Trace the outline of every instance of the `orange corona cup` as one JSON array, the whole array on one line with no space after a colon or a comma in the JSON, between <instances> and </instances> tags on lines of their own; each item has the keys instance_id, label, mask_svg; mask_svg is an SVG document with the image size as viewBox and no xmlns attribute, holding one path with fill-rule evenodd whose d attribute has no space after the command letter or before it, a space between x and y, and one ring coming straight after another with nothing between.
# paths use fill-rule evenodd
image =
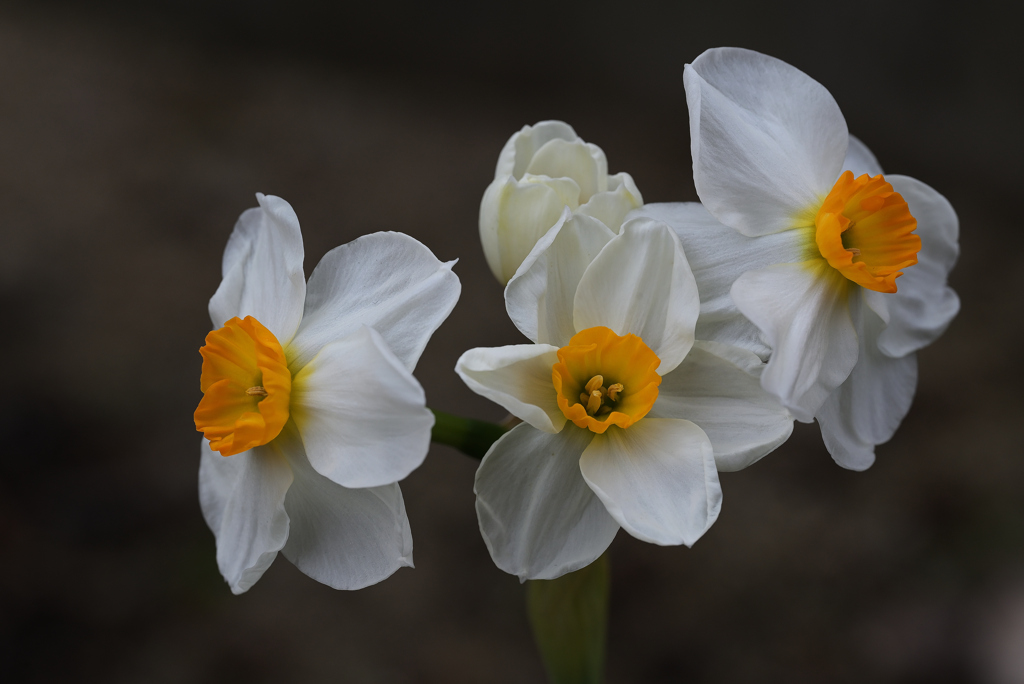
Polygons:
<instances>
[{"instance_id":1,"label":"orange corona cup","mask_svg":"<svg viewBox=\"0 0 1024 684\"><path fill-rule=\"evenodd\" d=\"M200 384L204 395L194 415L196 426L210 442L210 448L227 457L271 442L281 431L289 418L289 402L292 380L282 347L274 335L251 315L244 318L233 317L221 328L208 334L205 345L200 349L203 360Z\"/></svg>"},{"instance_id":2,"label":"orange corona cup","mask_svg":"<svg viewBox=\"0 0 1024 684\"><path fill-rule=\"evenodd\" d=\"M606 327L587 328L572 337L569 344L557 351L559 362L552 367L552 381L557 394L557 402L563 414L577 426L599 434L604 433L610 425L626 428L643 418L653 406L657 397L661 378L656 371L662 361L637 335L619 336Z\"/></svg>"},{"instance_id":3,"label":"orange corona cup","mask_svg":"<svg viewBox=\"0 0 1024 684\"><path fill-rule=\"evenodd\" d=\"M921 248L921 239L913 233L917 226L917 220L911 215L907 203L881 175L871 177L866 174L855 179L851 171L846 171L839 178L823 203L815 219L815 239L822 256L848 279L866 288L881 292L892 293L898 291L894 280L903 274L901 270L917 263L917 255Z\"/></svg>"}]
</instances>

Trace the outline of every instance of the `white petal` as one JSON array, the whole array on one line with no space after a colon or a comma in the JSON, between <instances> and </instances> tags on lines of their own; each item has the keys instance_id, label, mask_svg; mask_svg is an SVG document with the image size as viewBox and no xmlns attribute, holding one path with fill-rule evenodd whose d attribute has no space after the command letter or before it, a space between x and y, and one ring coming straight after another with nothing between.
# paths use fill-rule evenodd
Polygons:
<instances>
[{"instance_id":1,"label":"white petal","mask_svg":"<svg viewBox=\"0 0 1024 684\"><path fill-rule=\"evenodd\" d=\"M883 322L886 326L890 321L891 316L890 309L890 303L893 299L891 294L874 291L864 288L860 288L860 294L864 304L874 312Z\"/></svg>"},{"instance_id":2,"label":"white petal","mask_svg":"<svg viewBox=\"0 0 1024 684\"><path fill-rule=\"evenodd\" d=\"M802 263L784 264L746 273L737 280L732 289L732 296L740 311L758 326L774 351L762 376L762 386L780 399L799 421L809 422L831 392L847 378L857 360L857 336L850 316L848 297L854 286L821 258Z\"/></svg>"},{"instance_id":3,"label":"white petal","mask_svg":"<svg viewBox=\"0 0 1024 684\"><path fill-rule=\"evenodd\" d=\"M491 447L477 471L474 490L477 496L476 506L481 532L496 565L504 571L517 575L520 579L552 579L586 566L600 556L610 544L619 527L580 475L580 456L593 439L593 433L572 426L556 434L543 433L525 424L512 429Z\"/></svg>"},{"instance_id":4,"label":"white petal","mask_svg":"<svg viewBox=\"0 0 1024 684\"><path fill-rule=\"evenodd\" d=\"M359 489L349 489L338 485L314 471L306 459L297 436L292 432L287 434L289 458L295 477L285 501L285 507L291 520L291 533L282 553L306 575L335 589L355 590L377 583L393 574L399 567L412 567L412 536L399 484Z\"/></svg>"},{"instance_id":5,"label":"white petal","mask_svg":"<svg viewBox=\"0 0 1024 684\"><path fill-rule=\"evenodd\" d=\"M420 242L402 233L381 232L363 236L326 254L310 276L301 326L286 350L293 375L312 359L324 345L348 336L364 325L372 327L382 336L390 349L411 372L430 337L454 308L461 290L459 279L451 270L454 262L442 263Z\"/></svg>"},{"instance_id":6,"label":"white petal","mask_svg":"<svg viewBox=\"0 0 1024 684\"><path fill-rule=\"evenodd\" d=\"M515 180L509 176L502 176L491 182L483 194L479 211L478 225L481 244L488 266L499 282L506 282L503 272L502 255L502 246L499 237L499 220L500 204L506 187Z\"/></svg>"},{"instance_id":7,"label":"white petal","mask_svg":"<svg viewBox=\"0 0 1024 684\"><path fill-rule=\"evenodd\" d=\"M557 396L552 379L552 366L558 362L556 346L539 344L529 344L489 348L478 348L469 350L460 356L455 370L471 390L497 403L517 417L544 432L553 433L560 431L567 421L557 403Z\"/></svg>"},{"instance_id":8,"label":"white petal","mask_svg":"<svg viewBox=\"0 0 1024 684\"><path fill-rule=\"evenodd\" d=\"M717 221L699 202L649 204L629 214L628 219L646 217L664 222L670 226L680 240L695 278L701 305L695 332L697 340L711 340L742 347L755 353L763 360L767 359L771 351L761 336L756 326L745 317L734 304L730 292L733 283L742 273L776 264L801 261L805 258L806 242L801 231L790 231L754 238L747 237Z\"/></svg>"},{"instance_id":9,"label":"white petal","mask_svg":"<svg viewBox=\"0 0 1024 684\"><path fill-rule=\"evenodd\" d=\"M722 495L710 440L698 426L687 420L645 418L626 429L613 427L593 441L582 455L580 467L583 477L607 508L612 517L633 537L656 544L692 546L716 520L720 510Z\"/></svg>"},{"instance_id":10,"label":"white petal","mask_svg":"<svg viewBox=\"0 0 1024 684\"><path fill-rule=\"evenodd\" d=\"M553 178L572 178L580 188L579 198L581 203L588 201L593 195L607 190L607 160L602 150L596 145L579 140L571 141L556 138L548 141L538 148L526 169L527 174L541 175Z\"/></svg>"},{"instance_id":11,"label":"white petal","mask_svg":"<svg viewBox=\"0 0 1024 684\"><path fill-rule=\"evenodd\" d=\"M284 545L289 535L289 519L284 506L286 493L293 481L293 475L284 453L276 442L227 457L211 450L206 439L202 440L199 479L199 497L205 520L216 537L218 567L234 594L244 593L261 577Z\"/></svg>"},{"instance_id":12,"label":"white petal","mask_svg":"<svg viewBox=\"0 0 1024 684\"><path fill-rule=\"evenodd\" d=\"M576 330L581 331L596 326L605 326L619 335L631 333L640 337L662 360L657 372L663 375L676 367L690 349L694 339L694 329L700 306L696 284L679 240L667 225L650 219L641 218L629 221L592 262L579 282L573 308L573 319Z\"/></svg>"},{"instance_id":13,"label":"white petal","mask_svg":"<svg viewBox=\"0 0 1024 684\"><path fill-rule=\"evenodd\" d=\"M589 216L573 215L566 207L559 222L539 240L505 290L506 309L513 322L525 336L535 342L565 346L577 331L573 326L573 304L579 282L587 268L614 235L602 222Z\"/></svg>"},{"instance_id":14,"label":"white petal","mask_svg":"<svg viewBox=\"0 0 1024 684\"><path fill-rule=\"evenodd\" d=\"M850 134L846 157L843 163L843 170L851 170L854 176L858 177L865 174L872 176L883 174L882 168L874 155L866 145L856 137Z\"/></svg>"},{"instance_id":15,"label":"white petal","mask_svg":"<svg viewBox=\"0 0 1024 684\"><path fill-rule=\"evenodd\" d=\"M663 377L656 403L649 414L649 418L681 418L695 423L706 433L713 447L718 471L736 471L751 465L786 441L793 430L793 418L779 402L762 388L759 381L762 365L758 357L751 352L725 345L697 341L682 363L672 372Z\"/></svg>"},{"instance_id":16,"label":"white petal","mask_svg":"<svg viewBox=\"0 0 1024 684\"><path fill-rule=\"evenodd\" d=\"M347 337L327 345L292 380L291 415L298 427L309 461L320 474L345 487L375 487L399 481L420 465L427 454L434 417L426 407L423 389L414 377L390 351L379 334L373 329L363 326Z\"/></svg>"},{"instance_id":17,"label":"white petal","mask_svg":"<svg viewBox=\"0 0 1024 684\"><path fill-rule=\"evenodd\" d=\"M777 59L753 51L735 48L719 48L706 51L683 70L691 132L691 150L696 190L704 205L718 220L748 236L763 235L792 228L796 215L820 203L840 174L847 149L848 133L845 121L836 102L824 87L797 69Z\"/></svg>"},{"instance_id":18,"label":"white petal","mask_svg":"<svg viewBox=\"0 0 1024 684\"><path fill-rule=\"evenodd\" d=\"M559 139L569 141L580 139L571 126L564 122L551 120L540 122L531 126L525 126L507 141L499 156L495 174L495 179L507 176L512 176L517 179L522 177L537 150L550 140Z\"/></svg>"},{"instance_id":19,"label":"white petal","mask_svg":"<svg viewBox=\"0 0 1024 684\"><path fill-rule=\"evenodd\" d=\"M576 181L567 177L552 177L527 173L518 183L522 186L532 184L545 186L553 191L561 205L568 206L574 211L579 208L580 187ZM542 235L546 230L539 233Z\"/></svg>"},{"instance_id":20,"label":"white petal","mask_svg":"<svg viewBox=\"0 0 1024 684\"><path fill-rule=\"evenodd\" d=\"M545 176L527 176L521 182L510 176L493 181L482 197L479 218L481 242L490 267L500 282L507 283L540 239L558 222L565 207L578 208L579 187L573 180L564 178L552 179Z\"/></svg>"},{"instance_id":21,"label":"white petal","mask_svg":"<svg viewBox=\"0 0 1024 684\"><path fill-rule=\"evenodd\" d=\"M292 338L300 322L306 289L303 268L303 245L298 220L291 206L281 198L257 193L259 207L246 210L239 218L225 248L222 265L222 282L208 304L214 328L220 328L233 317L253 316L276 336L280 343L285 344Z\"/></svg>"},{"instance_id":22,"label":"white petal","mask_svg":"<svg viewBox=\"0 0 1024 684\"><path fill-rule=\"evenodd\" d=\"M617 232L624 221L628 212L640 208L643 204L643 200L631 176L626 173L620 173L608 178L608 191L593 195L586 204L579 208L578 213L587 215L598 219L613 231Z\"/></svg>"},{"instance_id":23,"label":"white petal","mask_svg":"<svg viewBox=\"0 0 1024 684\"><path fill-rule=\"evenodd\" d=\"M913 353L900 358L891 358L880 351L877 344L879 333L885 329L883 322L869 307L859 304L853 311L860 343L860 355L857 363L847 380L831 394L816 416L827 448L838 465L854 470L864 470L874 462L874 446L889 441L911 406L917 382L917 359Z\"/></svg>"},{"instance_id":24,"label":"white petal","mask_svg":"<svg viewBox=\"0 0 1024 684\"><path fill-rule=\"evenodd\" d=\"M948 274L955 264L959 254L958 236L959 228L957 215L946 198L921 181L906 176L893 175L885 177L908 203L911 213L918 221L917 233L923 241L917 264L907 268L896 281L897 292L889 297L890 325L879 335L879 347L889 356L900 357L927 346L943 333L959 310L960 303L957 295L947 284Z\"/></svg>"}]
</instances>

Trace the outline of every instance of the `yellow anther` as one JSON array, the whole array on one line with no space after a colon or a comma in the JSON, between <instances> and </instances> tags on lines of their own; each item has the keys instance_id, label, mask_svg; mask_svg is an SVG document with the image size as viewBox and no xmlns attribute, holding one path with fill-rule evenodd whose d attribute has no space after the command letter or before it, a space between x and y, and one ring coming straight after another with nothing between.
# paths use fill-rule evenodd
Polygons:
<instances>
[{"instance_id":1,"label":"yellow anther","mask_svg":"<svg viewBox=\"0 0 1024 684\"><path fill-rule=\"evenodd\" d=\"M580 404L581 402L585 407L589 400L589 396L588 393L584 392L579 395L580 397Z\"/></svg>"},{"instance_id":2,"label":"yellow anther","mask_svg":"<svg viewBox=\"0 0 1024 684\"><path fill-rule=\"evenodd\" d=\"M604 380L602 375L598 374L593 376L587 383L585 386L586 392L591 393L601 388L604 384Z\"/></svg>"},{"instance_id":3,"label":"yellow anther","mask_svg":"<svg viewBox=\"0 0 1024 684\"><path fill-rule=\"evenodd\" d=\"M621 383L616 383L607 388L607 396L610 401L618 401L618 395L624 391L624 385Z\"/></svg>"},{"instance_id":4,"label":"yellow anther","mask_svg":"<svg viewBox=\"0 0 1024 684\"><path fill-rule=\"evenodd\" d=\"M590 393L590 395L586 406L587 414L593 416L601 406L602 396L600 390L595 390Z\"/></svg>"},{"instance_id":5,"label":"yellow anther","mask_svg":"<svg viewBox=\"0 0 1024 684\"><path fill-rule=\"evenodd\" d=\"M264 397L268 396L268 391L264 387L260 386L254 386L246 389L246 394L250 396L259 396Z\"/></svg>"},{"instance_id":6,"label":"yellow anther","mask_svg":"<svg viewBox=\"0 0 1024 684\"><path fill-rule=\"evenodd\" d=\"M612 409L608 406L602 406L599 410L596 415L601 416L606 415L610 413Z\"/></svg>"}]
</instances>

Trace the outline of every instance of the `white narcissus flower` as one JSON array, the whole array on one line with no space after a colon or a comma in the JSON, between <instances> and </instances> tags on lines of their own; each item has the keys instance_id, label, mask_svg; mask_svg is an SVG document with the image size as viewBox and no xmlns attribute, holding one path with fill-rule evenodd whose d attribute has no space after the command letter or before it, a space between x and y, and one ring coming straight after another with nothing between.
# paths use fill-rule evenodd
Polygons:
<instances>
[{"instance_id":1,"label":"white narcissus flower","mask_svg":"<svg viewBox=\"0 0 1024 684\"><path fill-rule=\"evenodd\" d=\"M568 124L558 121L544 121L531 126L525 126L510 138L500 154L493 181L485 192L481 203L479 219L480 237L487 261L496 278L503 284L508 282L536 243L558 221L566 205L575 213L599 221L614 232L618 231L627 212L642 206L643 200L630 175L624 172L608 176L606 156L598 146L583 141Z\"/></svg>"},{"instance_id":2,"label":"white narcissus flower","mask_svg":"<svg viewBox=\"0 0 1024 684\"><path fill-rule=\"evenodd\" d=\"M303 246L298 221L290 205L280 198L258 194L259 207L242 213L227 244L222 263L223 278L208 307L214 327L202 349L202 400L195 414L196 428L204 433L199 478L201 510L216 539L218 567L235 594L252 587L280 551L305 574L336 589L356 589L381 581L402 566L412 566L412 538L398 482L421 464L428 450L433 417L412 371L429 338L455 306L461 288L458 278L420 242L399 232L366 235L327 253L306 283L303 272Z\"/></svg>"},{"instance_id":3,"label":"white narcissus flower","mask_svg":"<svg viewBox=\"0 0 1024 684\"><path fill-rule=\"evenodd\" d=\"M699 304L696 286L679 240L664 223L643 219L626 222L618 235L604 225L582 220L566 207L559 222L538 243L505 290L506 307L514 323L534 344L468 350L458 361L457 372L472 390L498 403L525 422L498 439L484 458L476 475L477 510L481 531L497 566L524 579L551 579L588 565L607 548L620 526L639 539L662 545L693 544L716 520L722 499L717 470L737 470L751 464L785 441L792 430L792 417L758 383L761 362L753 353L729 345L693 339Z\"/></svg>"},{"instance_id":4,"label":"white narcissus flower","mask_svg":"<svg viewBox=\"0 0 1024 684\"><path fill-rule=\"evenodd\" d=\"M958 220L947 199L928 186L907 176L886 175L865 145L848 134L846 122L830 92L804 73L777 59L749 50L723 48L706 51L685 69L695 186L706 210L695 204L649 205L636 214L671 222L690 255L710 326L729 330L731 337L769 358L761 383L802 421L818 420L826 446L838 464L859 471L873 464L875 445L888 441L911 406L918 372L914 352L937 339L957 313L960 302L946 279L958 256ZM746 333L740 313L754 324Z\"/></svg>"}]
</instances>

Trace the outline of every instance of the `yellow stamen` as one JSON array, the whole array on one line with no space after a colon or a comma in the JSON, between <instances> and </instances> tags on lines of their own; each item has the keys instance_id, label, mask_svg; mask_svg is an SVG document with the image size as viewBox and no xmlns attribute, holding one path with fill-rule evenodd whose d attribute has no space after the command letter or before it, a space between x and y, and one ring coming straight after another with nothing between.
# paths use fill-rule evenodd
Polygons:
<instances>
[{"instance_id":1,"label":"yellow stamen","mask_svg":"<svg viewBox=\"0 0 1024 684\"><path fill-rule=\"evenodd\" d=\"M917 264L917 254L921 247L920 238L913 233L917 224L906 202L881 175L871 177L865 174L855 179L851 171L845 171L824 201L815 219L815 239L821 255L847 278L868 289L889 293L898 291L894 280L902 274L901 269Z\"/></svg>"},{"instance_id":2,"label":"yellow stamen","mask_svg":"<svg viewBox=\"0 0 1024 684\"><path fill-rule=\"evenodd\" d=\"M656 372L661 360L639 337L629 334L621 337L606 327L593 327L576 334L565 347L557 351L559 362L552 367L552 381L557 394L557 402L564 415L580 428L586 428L596 433L604 433L611 424L626 428L644 417L652 407L657 397L661 378ZM616 381L605 387L605 378L612 378Z\"/></svg>"},{"instance_id":3,"label":"yellow stamen","mask_svg":"<svg viewBox=\"0 0 1024 684\"><path fill-rule=\"evenodd\" d=\"M205 345L199 350L204 359L199 388L205 393L194 415L197 430L202 431L210 443L211 448L227 457L270 442L278 435L288 420L291 379L283 349L274 335L254 318L248 315L244 320L233 318L222 328L208 334Z\"/></svg>"}]
</instances>

